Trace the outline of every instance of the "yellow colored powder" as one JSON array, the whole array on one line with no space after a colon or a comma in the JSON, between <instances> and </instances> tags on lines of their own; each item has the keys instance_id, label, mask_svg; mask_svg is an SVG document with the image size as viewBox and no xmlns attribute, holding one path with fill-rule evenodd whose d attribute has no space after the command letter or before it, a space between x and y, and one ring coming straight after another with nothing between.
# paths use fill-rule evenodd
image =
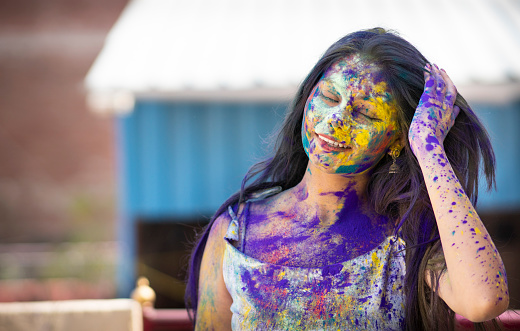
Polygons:
<instances>
[{"instance_id":1,"label":"yellow colored powder","mask_svg":"<svg viewBox=\"0 0 520 331\"><path fill-rule=\"evenodd\" d=\"M373 251L372 256L372 261L375 266L379 265L380 261L375 251L374 253Z\"/></svg>"}]
</instances>

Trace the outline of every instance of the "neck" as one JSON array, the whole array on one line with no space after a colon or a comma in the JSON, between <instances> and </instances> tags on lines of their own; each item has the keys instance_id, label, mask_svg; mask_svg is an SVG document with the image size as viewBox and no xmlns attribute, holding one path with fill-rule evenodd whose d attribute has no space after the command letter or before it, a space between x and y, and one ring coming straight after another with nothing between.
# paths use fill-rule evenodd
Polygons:
<instances>
[{"instance_id":1,"label":"neck","mask_svg":"<svg viewBox=\"0 0 520 331\"><path fill-rule=\"evenodd\" d=\"M293 192L297 195L299 200L304 203L309 207L316 210L321 219L327 219L332 221L338 218L338 211L343 210L358 211L367 210L367 203L366 190L369 177L367 173L354 176L349 176L338 174L332 174L326 173L309 163L305 176L299 184L295 187Z\"/></svg>"}]
</instances>

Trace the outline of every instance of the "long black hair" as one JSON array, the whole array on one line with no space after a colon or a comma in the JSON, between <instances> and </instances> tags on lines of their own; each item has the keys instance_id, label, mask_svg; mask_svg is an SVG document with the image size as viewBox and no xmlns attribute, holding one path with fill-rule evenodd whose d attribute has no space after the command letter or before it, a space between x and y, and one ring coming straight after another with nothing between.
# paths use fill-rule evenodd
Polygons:
<instances>
[{"instance_id":1,"label":"long black hair","mask_svg":"<svg viewBox=\"0 0 520 331\"><path fill-rule=\"evenodd\" d=\"M295 186L302 180L309 162L303 147L301 132L304 109L308 96L328 68L337 61L349 55L358 54L367 62L375 64L380 70L398 106L398 120L401 132L407 135L414 113L424 89L424 68L428 61L414 46L394 33L378 28L351 33L340 39L327 50L301 84L287 114L276 140L274 154L265 160L254 165L245 176L240 191L229 198L216 212L194 248L190 261L188 282L185 297L187 306L196 314L198 299L198 282L201 260L213 221L229 206L245 201L250 194L264 188L281 185L284 190ZM399 174L388 174L392 161L391 157L385 157L375 166L368 185L369 201L378 213L396 221L398 225L396 230L406 243L406 267L405 288L406 330L452 330L454 326L454 313L427 285L424 278L426 269L436 268L445 269L436 221L419 164L407 143L396 162L401 170ZM481 123L462 96L458 93L455 104L462 109L444 141L444 147L448 158L464 190L473 204L477 203L479 172L482 167L490 190L495 182L495 159L488 135ZM431 287L437 289L439 273L432 272Z\"/></svg>"}]
</instances>

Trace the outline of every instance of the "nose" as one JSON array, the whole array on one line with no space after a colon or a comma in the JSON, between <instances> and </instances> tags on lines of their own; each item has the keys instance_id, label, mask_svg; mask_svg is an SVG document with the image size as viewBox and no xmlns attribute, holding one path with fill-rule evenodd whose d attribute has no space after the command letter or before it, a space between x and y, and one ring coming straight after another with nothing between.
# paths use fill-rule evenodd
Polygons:
<instances>
[{"instance_id":1,"label":"nose","mask_svg":"<svg viewBox=\"0 0 520 331\"><path fill-rule=\"evenodd\" d=\"M336 129L343 129L341 130L349 129L352 121L352 106L348 103L341 103L332 109L328 116L327 121L330 127Z\"/></svg>"}]
</instances>

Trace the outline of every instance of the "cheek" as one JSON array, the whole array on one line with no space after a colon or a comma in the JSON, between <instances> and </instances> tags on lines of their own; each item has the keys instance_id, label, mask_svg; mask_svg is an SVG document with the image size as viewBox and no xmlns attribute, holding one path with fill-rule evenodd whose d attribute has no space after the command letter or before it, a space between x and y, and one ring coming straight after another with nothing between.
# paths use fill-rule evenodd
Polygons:
<instances>
[{"instance_id":1,"label":"cheek","mask_svg":"<svg viewBox=\"0 0 520 331\"><path fill-rule=\"evenodd\" d=\"M308 144L311 139L311 134L314 130L313 119L307 112L304 114L304 118L302 124L302 130L301 132L302 136L303 141L304 139L304 144L306 143Z\"/></svg>"},{"instance_id":2,"label":"cheek","mask_svg":"<svg viewBox=\"0 0 520 331\"><path fill-rule=\"evenodd\" d=\"M312 130L313 132L312 125L312 118L309 118L309 113L306 104L306 109L304 113L304 117L302 121L301 136L302 142L304 149L304 150L308 157L310 157L310 154L314 154L315 144L312 140L311 135Z\"/></svg>"},{"instance_id":3,"label":"cheek","mask_svg":"<svg viewBox=\"0 0 520 331\"><path fill-rule=\"evenodd\" d=\"M382 131L377 131L373 133L372 139L371 143L369 147L371 152L377 154L386 153L388 148L393 141L395 137L397 131L393 129L390 129Z\"/></svg>"},{"instance_id":4,"label":"cheek","mask_svg":"<svg viewBox=\"0 0 520 331\"><path fill-rule=\"evenodd\" d=\"M370 147L370 151L372 155L380 155L386 152L386 150L388 147L390 143L390 139L387 137L385 133L376 133L373 138L373 142Z\"/></svg>"},{"instance_id":5,"label":"cheek","mask_svg":"<svg viewBox=\"0 0 520 331\"><path fill-rule=\"evenodd\" d=\"M313 123L315 120L316 115L315 112L315 107L311 99L309 99L305 105L304 112L304 121L303 121L306 125L306 129L310 129L309 128Z\"/></svg>"},{"instance_id":6,"label":"cheek","mask_svg":"<svg viewBox=\"0 0 520 331\"><path fill-rule=\"evenodd\" d=\"M319 125L323 117L321 112L320 111L319 107L318 107L314 104L310 104L308 109L307 110L307 115L309 127L312 130L317 126Z\"/></svg>"},{"instance_id":7,"label":"cheek","mask_svg":"<svg viewBox=\"0 0 520 331\"><path fill-rule=\"evenodd\" d=\"M373 138L372 137L372 133L367 129L358 129L353 134L355 138L354 139L358 147L368 147L369 143Z\"/></svg>"},{"instance_id":8,"label":"cheek","mask_svg":"<svg viewBox=\"0 0 520 331\"><path fill-rule=\"evenodd\" d=\"M316 106L314 100L318 95L317 87L315 87L307 99L304 109L305 110L305 114L304 115L313 117L316 111Z\"/></svg>"},{"instance_id":9,"label":"cheek","mask_svg":"<svg viewBox=\"0 0 520 331\"><path fill-rule=\"evenodd\" d=\"M395 134L395 130L387 130L376 124L375 127L371 127L360 128L353 130L352 134L354 138L353 139L358 148L364 151L364 156L371 159L376 156L380 156L382 153L386 153L386 150L390 144Z\"/></svg>"}]
</instances>

